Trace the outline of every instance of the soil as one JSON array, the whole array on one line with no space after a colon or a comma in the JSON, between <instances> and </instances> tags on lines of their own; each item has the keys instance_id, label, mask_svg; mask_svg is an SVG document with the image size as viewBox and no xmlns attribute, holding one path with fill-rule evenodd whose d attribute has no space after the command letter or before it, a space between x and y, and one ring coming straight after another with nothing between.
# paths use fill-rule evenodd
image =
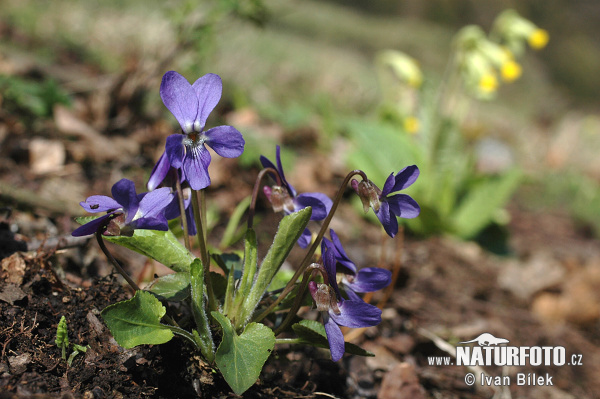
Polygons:
<instances>
[{"instance_id":1,"label":"soil","mask_svg":"<svg viewBox=\"0 0 600 399\"><path fill-rule=\"evenodd\" d=\"M429 356L448 356L443 345L473 338L486 331L522 346L564 346L568 354L582 354L583 366L549 366L506 368L485 367L483 371L491 376L514 375L518 372L552 376L553 386L509 386L513 397L593 398L600 388L597 376L600 371L600 337L596 329L597 319L568 321L570 314L562 315L566 320L550 322L531 306L545 292L565 297L570 293L563 282L543 288L529 300L521 298L500 285L498 276L510 261L521 262L522 267L539 250L571 269L564 281L585 270L586 264L600 259L598 241L582 236L568 218L557 215L545 215L553 229L531 230L529 224L539 226L538 216L512 209L517 217L511 227L511 246L516 252L509 258L492 255L475 244L439 238L398 240L384 248L361 248L366 254L379 252L379 262L393 262L399 255L402 262L399 277L383 314L383 321L379 326L362 331L353 341L376 354L372 359L346 355L339 363L331 363L325 350L297 347L278 347L265 366L259 382L243 395L249 398L307 398L326 397L349 398L400 398L409 397L486 398L502 392L500 388L469 387L463 382L468 368L457 366L429 366ZM35 252L16 252L3 259L0 283L0 387L3 397L161 398L198 397L235 398L220 375L194 355L185 342L175 339L165 345L143 346L128 350L119 347L105 327L98 312L108 305L132 295L113 274L91 278L64 271L65 251L39 250ZM87 352L78 354L69 366L54 343L57 325L62 315L67 317L70 342L89 347ZM366 234L379 234L367 224ZM351 245L351 253L361 249Z\"/></svg>"}]
</instances>

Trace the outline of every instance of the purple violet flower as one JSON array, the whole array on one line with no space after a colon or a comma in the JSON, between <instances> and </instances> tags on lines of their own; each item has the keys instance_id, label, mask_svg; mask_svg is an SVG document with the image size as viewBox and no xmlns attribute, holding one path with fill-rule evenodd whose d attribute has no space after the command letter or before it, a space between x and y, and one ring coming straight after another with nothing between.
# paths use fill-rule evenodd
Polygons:
<instances>
[{"instance_id":1,"label":"purple violet flower","mask_svg":"<svg viewBox=\"0 0 600 399\"><path fill-rule=\"evenodd\" d=\"M405 189L414 183L419 175L419 168L415 165L411 165L401 170L395 177L393 172L387 179L382 190L369 180L358 182L356 179L351 181L352 186L359 196L362 202L365 213L372 208L389 236L393 238L398 233L398 222L396 217L400 217L409 219L417 217L420 212L420 207L414 199L408 195L404 194L389 195L392 193Z\"/></svg>"},{"instance_id":2,"label":"purple violet flower","mask_svg":"<svg viewBox=\"0 0 600 399\"><path fill-rule=\"evenodd\" d=\"M336 272L336 263L334 251L327 250L323 255L323 262L328 276L329 284L321 284L314 281L309 281L309 289L314 300L322 316L325 329L330 348L332 360L336 361L340 360L345 351L345 342L340 326L344 326L354 328L358 328L374 326L381 322L381 310L375 306L369 304L360 299L358 300L353 299L345 300L339 296L339 292L335 278Z\"/></svg>"},{"instance_id":3,"label":"purple violet flower","mask_svg":"<svg viewBox=\"0 0 600 399\"><path fill-rule=\"evenodd\" d=\"M317 221L325 219L330 211L333 204L332 200L324 194L320 193L306 193L298 194L292 185L287 182L284 173L280 155L280 146L276 146L276 166L268 159L261 155L260 160L263 167L277 170L281 179L282 186L264 187L263 190L268 199L271 203L275 212L283 211L286 215L296 212L309 206L312 208L311 220ZM306 228L297 242L302 248L306 248L311 242L311 232Z\"/></svg>"},{"instance_id":4,"label":"purple violet flower","mask_svg":"<svg viewBox=\"0 0 600 399\"><path fill-rule=\"evenodd\" d=\"M93 220L81 226L72 232L72 236L83 236L93 234L104 224L108 235L117 235L132 236L135 229L168 230L168 224L164 212L166 207L174 197L169 188L162 188L146 193L136 194L134 183L127 179L122 179L114 184L111 190L113 198L101 195L91 196L79 204L89 213L108 212L103 216Z\"/></svg>"},{"instance_id":5,"label":"purple violet flower","mask_svg":"<svg viewBox=\"0 0 600 399\"><path fill-rule=\"evenodd\" d=\"M222 85L221 78L215 74L207 74L198 79L192 85L181 75L174 71L169 71L163 76L160 88L160 95L164 104L175 117L180 124L183 134L174 134L167 137L165 149L166 158L171 166L177 169L182 169L191 188L195 190L200 190L210 185L210 178L208 168L211 161L211 155L205 145L209 146L220 156L230 158L238 157L243 153L245 142L240 132L232 126L219 126L204 131L206 120L220 99L222 92ZM166 161L162 156L151 174L149 182L152 186L157 186L169 170Z\"/></svg>"},{"instance_id":6,"label":"purple violet flower","mask_svg":"<svg viewBox=\"0 0 600 399\"><path fill-rule=\"evenodd\" d=\"M322 252L330 251L334 254L336 263L342 267L341 270L342 277L341 281L344 286L346 294L352 299L361 299L356 295L351 295L355 293L364 293L377 291L386 287L391 283L391 271L382 268L374 267L363 268L357 271L356 265L349 259L337 235L333 229L330 229L331 242L327 238L323 238L322 245ZM341 272L338 268L337 273Z\"/></svg>"}]
</instances>

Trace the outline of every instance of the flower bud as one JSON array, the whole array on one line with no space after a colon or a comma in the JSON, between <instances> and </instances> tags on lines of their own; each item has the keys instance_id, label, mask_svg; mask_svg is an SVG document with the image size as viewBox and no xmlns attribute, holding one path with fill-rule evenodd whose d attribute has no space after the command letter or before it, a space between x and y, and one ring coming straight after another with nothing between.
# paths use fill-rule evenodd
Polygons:
<instances>
[{"instance_id":1,"label":"flower bud","mask_svg":"<svg viewBox=\"0 0 600 399\"><path fill-rule=\"evenodd\" d=\"M327 312L332 309L337 315L341 313L338 306L336 296L334 290L328 284L318 283L310 281L308 286L312 297L316 304L317 310L321 312Z\"/></svg>"},{"instance_id":2,"label":"flower bud","mask_svg":"<svg viewBox=\"0 0 600 399\"><path fill-rule=\"evenodd\" d=\"M271 187L265 186L263 190L268 199L271 203L273 207L274 212L280 212L286 210L290 212L294 212L294 206L293 201L288 192L284 187L279 186L275 186Z\"/></svg>"},{"instance_id":3,"label":"flower bud","mask_svg":"<svg viewBox=\"0 0 600 399\"><path fill-rule=\"evenodd\" d=\"M367 213L370 207L376 212L378 212L380 208L380 203L379 196L381 192L378 187L369 180L363 180L359 183L357 180L353 179L351 183L352 187L359 196L363 205L364 212Z\"/></svg>"}]
</instances>

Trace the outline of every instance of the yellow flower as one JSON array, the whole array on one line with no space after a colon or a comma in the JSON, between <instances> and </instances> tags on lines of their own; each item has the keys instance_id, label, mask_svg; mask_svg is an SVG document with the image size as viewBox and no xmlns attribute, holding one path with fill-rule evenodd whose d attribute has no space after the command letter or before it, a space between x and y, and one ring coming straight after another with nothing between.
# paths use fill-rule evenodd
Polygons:
<instances>
[{"instance_id":1,"label":"yellow flower","mask_svg":"<svg viewBox=\"0 0 600 399\"><path fill-rule=\"evenodd\" d=\"M414 134L418 132L420 125L418 118L417 118L413 116L409 116L404 118L403 121L404 130L408 133L410 134Z\"/></svg>"},{"instance_id":2,"label":"yellow flower","mask_svg":"<svg viewBox=\"0 0 600 399\"><path fill-rule=\"evenodd\" d=\"M514 81L520 77L522 73L522 69L520 65L513 60L509 60L502 65L501 70L502 79L507 82L511 82Z\"/></svg>"},{"instance_id":3,"label":"yellow flower","mask_svg":"<svg viewBox=\"0 0 600 399\"><path fill-rule=\"evenodd\" d=\"M495 74L488 72L481 77L479 81L479 89L484 93L491 93L496 91L498 86L498 81Z\"/></svg>"},{"instance_id":4,"label":"yellow flower","mask_svg":"<svg viewBox=\"0 0 600 399\"><path fill-rule=\"evenodd\" d=\"M540 49L544 48L547 44L549 40L549 34L546 30L542 29L536 29L528 36L528 42L530 46L534 49Z\"/></svg>"}]
</instances>

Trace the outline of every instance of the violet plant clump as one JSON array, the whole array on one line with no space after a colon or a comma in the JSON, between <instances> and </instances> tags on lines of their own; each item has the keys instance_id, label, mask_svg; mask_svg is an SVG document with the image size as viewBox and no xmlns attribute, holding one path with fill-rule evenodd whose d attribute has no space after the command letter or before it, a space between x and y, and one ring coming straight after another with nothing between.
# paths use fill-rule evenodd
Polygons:
<instances>
[{"instance_id":1,"label":"violet plant clump","mask_svg":"<svg viewBox=\"0 0 600 399\"><path fill-rule=\"evenodd\" d=\"M328 227L350 181L365 204L374 209L388 235L392 237L399 232L396 217L413 218L420 213L419 205L406 194L392 194L413 184L420 173L416 166L410 166L389 177L380 191L361 170L354 170L347 175L333 200L323 193L298 193L285 177L278 145L275 164L262 155L260 159L263 169L259 172L249 205L244 241L243 257L210 249L208 242L205 190L211 182L208 170L211 157L206 146L210 146L219 156L234 158L242 154L245 142L241 133L232 126L221 126L205 129L206 119L220 99L222 87L219 75L206 74L191 84L177 72L170 71L163 76L159 94L181 127L181 131L166 138L165 150L153 170L147 183L148 192L137 194L133 182L123 178L112 187L112 197L94 195L79 204L87 211L104 215L78 218L80 225L72 234L77 236L94 235L104 253L136 292L131 299L110 305L102 311L102 316L117 342L126 349L140 345L165 343L176 335L187 340L206 362L217 368L235 393L240 395L254 384L276 344L302 344L329 348L332 360L339 361L345 353L373 355L354 345L346 343L340 326L355 328L374 326L381 322L381 309L365 301L359 294L377 291L390 285L393 276L389 270L376 267L358 268L349 258L338 235ZM104 245L104 241L110 241L140 253L171 268L175 273L156 278L146 289L140 289L121 267ZM274 210L284 214L267 253L259 260L257 236L253 224L256 201L261 188ZM282 289L271 291L270 285L277 276L281 280L280 268L297 242L305 252L304 258ZM304 312L298 312L309 292L324 324L303 318ZM183 243L169 229L168 220L179 219L182 225ZM189 313L175 317L169 310L170 303L185 302L178 309L189 309ZM267 175L274 179L274 185L265 185L263 180ZM241 217L235 216L228 222L237 226ZM219 273L212 271L210 265L220 269ZM323 237L328 230L330 239Z\"/></svg>"}]
</instances>

